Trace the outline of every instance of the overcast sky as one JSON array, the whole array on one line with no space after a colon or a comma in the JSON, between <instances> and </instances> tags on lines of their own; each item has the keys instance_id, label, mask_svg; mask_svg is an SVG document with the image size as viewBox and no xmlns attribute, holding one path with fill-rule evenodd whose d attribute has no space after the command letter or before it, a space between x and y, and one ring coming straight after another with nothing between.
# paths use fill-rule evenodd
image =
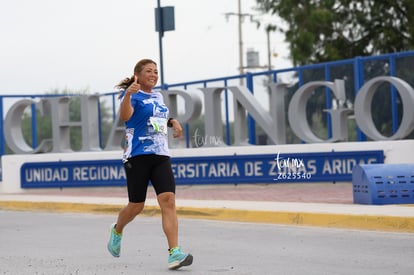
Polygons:
<instances>
[{"instance_id":1,"label":"overcast sky","mask_svg":"<svg viewBox=\"0 0 414 275\"><path fill-rule=\"evenodd\" d=\"M151 58L159 63L159 45L158 34L155 30L154 8L158 5L156 0L1 0L0 17L0 94L23 93L42 93L57 89L68 89L72 91L87 90L94 93L110 92L121 79L131 75L135 63L142 58ZM227 21L225 13L238 13L238 0L161 0L161 6L175 6L175 31L166 32L163 39L164 79L166 83L174 83L234 75L238 74L239 57L238 28L238 16L230 16ZM267 43L266 34L263 27L258 29L247 17L243 24L243 43L245 52L249 47L259 51L261 65L267 65ZM275 69L290 67L287 48L282 34L271 34L271 53L276 52L280 56L271 59ZM242 0L242 13L258 15L253 9L256 0ZM265 23L278 20L267 16L259 18Z\"/></svg>"}]
</instances>

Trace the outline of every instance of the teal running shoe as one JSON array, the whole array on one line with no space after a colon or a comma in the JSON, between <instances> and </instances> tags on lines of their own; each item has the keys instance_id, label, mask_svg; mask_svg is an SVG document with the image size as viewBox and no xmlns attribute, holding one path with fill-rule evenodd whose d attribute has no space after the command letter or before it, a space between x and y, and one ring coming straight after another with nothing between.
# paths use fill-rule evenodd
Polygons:
<instances>
[{"instance_id":1,"label":"teal running shoe","mask_svg":"<svg viewBox=\"0 0 414 275\"><path fill-rule=\"evenodd\" d=\"M182 252L180 247L175 247L171 249L170 248L169 253L170 253L168 261L169 269L177 269L183 266L188 266L192 264L193 260L193 256L190 254L184 253Z\"/></svg>"},{"instance_id":2,"label":"teal running shoe","mask_svg":"<svg viewBox=\"0 0 414 275\"><path fill-rule=\"evenodd\" d=\"M120 256L120 252L121 244L122 234L116 232L115 228L116 224L114 223L113 223L110 228L110 238L107 246L108 250L111 254L111 255L115 257L119 257Z\"/></svg>"}]
</instances>

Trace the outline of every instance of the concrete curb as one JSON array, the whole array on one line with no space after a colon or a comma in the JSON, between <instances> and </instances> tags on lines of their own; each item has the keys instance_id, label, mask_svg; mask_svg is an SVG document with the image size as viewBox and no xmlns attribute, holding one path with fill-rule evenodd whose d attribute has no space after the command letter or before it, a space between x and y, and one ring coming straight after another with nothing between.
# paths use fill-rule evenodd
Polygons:
<instances>
[{"instance_id":1,"label":"concrete curb","mask_svg":"<svg viewBox=\"0 0 414 275\"><path fill-rule=\"evenodd\" d=\"M398 232L414 233L414 216L400 216L369 214L327 213L307 212L309 211L250 210L223 208L177 206L177 212L180 218L189 218L213 220L218 220L242 222L252 222L291 225L306 226L313 226L333 228L341 228L365 230L387 231ZM81 213L108 214L117 214L124 205L120 204L85 203L73 202L19 201L12 201L4 200L0 202L0 210L35 211L60 212ZM160 216L160 210L158 206L152 205L146 205L142 215L147 216Z\"/></svg>"}]
</instances>

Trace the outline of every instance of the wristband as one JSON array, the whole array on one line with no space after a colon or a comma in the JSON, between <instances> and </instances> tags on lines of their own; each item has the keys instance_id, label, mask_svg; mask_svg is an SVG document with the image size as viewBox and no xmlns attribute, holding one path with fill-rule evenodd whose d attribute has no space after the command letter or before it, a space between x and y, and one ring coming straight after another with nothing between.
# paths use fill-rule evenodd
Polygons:
<instances>
[{"instance_id":1,"label":"wristband","mask_svg":"<svg viewBox=\"0 0 414 275\"><path fill-rule=\"evenodd\" d=\"M169 118L167 122L167 127L172 128L170 127L174 127L173 126L171 121L175 118Z\"/></svg>"}]
</instances>

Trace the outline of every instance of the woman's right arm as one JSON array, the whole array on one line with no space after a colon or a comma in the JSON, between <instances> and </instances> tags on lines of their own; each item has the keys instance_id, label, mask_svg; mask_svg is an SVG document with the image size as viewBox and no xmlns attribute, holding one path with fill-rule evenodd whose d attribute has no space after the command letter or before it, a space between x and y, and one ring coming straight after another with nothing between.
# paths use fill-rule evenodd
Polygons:
<instances>
[{"instance_id":1,"label":"woman's right arm","mask_svg":"<svg viewBox=\"0 0 414 275\"><path fill-rule=\"evenodd\" d=\"M128 121L131 117L134 111L134 110L131 104L131 95L136 92L140 90L141 86L138 82L138 80L136 76L134 76L134 82L126 89L125 94L120 107L120 119L124 121Z\"/></svg>"},{"instance_id":2,"label":"woman's right arm","mask_svg":"<svg viewBox=\"0 0 414 275\"><path fill-rule=\"evenodd\" d=\"M122 100L120 108L120 119L125 122L126 121L128 121L131 117L133 113L134 110L131 104L131 93L129 93L126 91L123 99Z\"/></svg>"}]
</instances>

